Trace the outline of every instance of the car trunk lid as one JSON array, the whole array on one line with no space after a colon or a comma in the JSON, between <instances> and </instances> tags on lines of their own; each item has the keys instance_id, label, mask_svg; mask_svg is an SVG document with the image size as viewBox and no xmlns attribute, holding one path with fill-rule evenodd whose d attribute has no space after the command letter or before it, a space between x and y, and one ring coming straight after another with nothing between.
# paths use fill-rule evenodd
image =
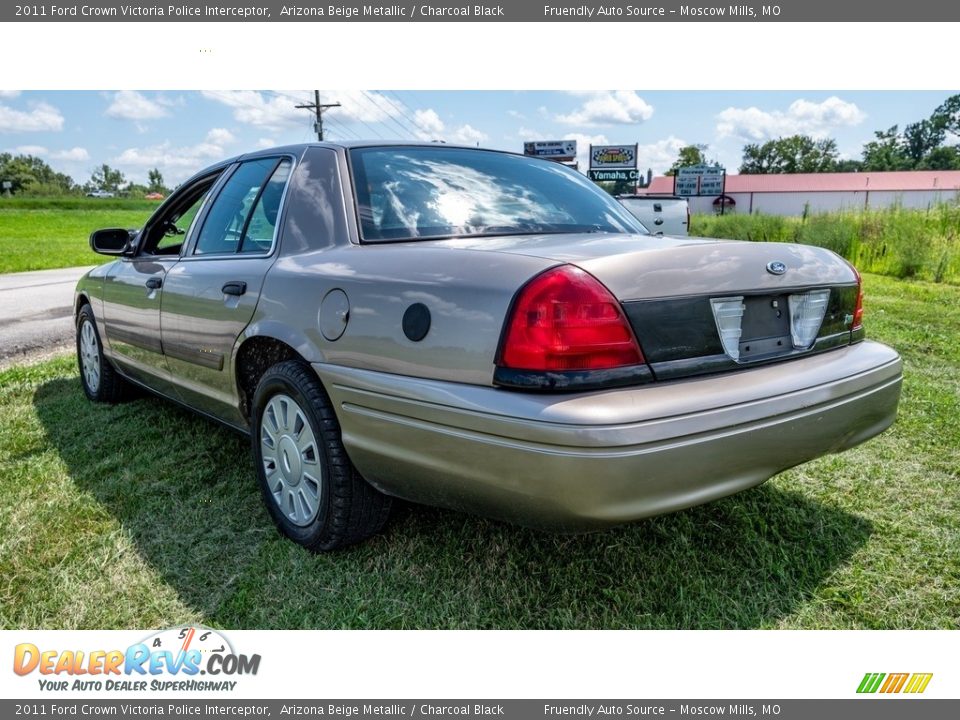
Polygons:
<instances>
[{"instance_id":1,"label":"car trunk lid","mask_svg":"<svg viewBox=\"0 0 960 720\"><path fill-rule=\"evenodd\" d=\"M846 345L857 338L851 329L858 288L855 272L846 261L826 249L796 244L724 241L708 239L596 234L577 234L459 240L446 242L503 252L536 256L580 267L603 283L619 300L655 378L662 379L734 370L749 364L774 362Z\"/></svg>"}]
</instances>

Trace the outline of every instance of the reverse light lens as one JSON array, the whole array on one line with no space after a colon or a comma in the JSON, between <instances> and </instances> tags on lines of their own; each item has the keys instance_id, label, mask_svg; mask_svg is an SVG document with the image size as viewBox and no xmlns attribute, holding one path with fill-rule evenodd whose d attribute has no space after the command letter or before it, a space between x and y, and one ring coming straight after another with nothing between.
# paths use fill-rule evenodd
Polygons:
<instances>
[{"instance_id":1,"label":"reverse light lens","mask_svg":"<svg viewBox=\"0 0 960 720\"><path fill-rule=\"evenodd\" d=\"M812 345L820 329L830 297L830 291L825 289L812 291L801 294L793 294L788 297L792 342L795 349L806 349Z\"/></svg>"},{"instance_id":2,"label":"reverse light lens","mask_svg":"<svg viewBox=\"0 0 960 720\"><path fill-rule=\"evenodd\" d=\"M739 343L742 332L741 328L745 307L743 303L743 296L710 299L711 308L720 337L722 346L727 355L735 361L739 359Z\"/></svg>"},{"instance_id":3,"label":"reverse light lens","mask_svg":"<svg viewBox=\"0 0 960 720\"><path fill-rule=\"evenodd\" d=\"M560 371L606 369L644 363L643 356L619 303L609 290L591 275L578 268L568 265L552 269L534 278L521 291L515 303L502 346L500 366L519 370Z\"/></svg>"}]
</instances>

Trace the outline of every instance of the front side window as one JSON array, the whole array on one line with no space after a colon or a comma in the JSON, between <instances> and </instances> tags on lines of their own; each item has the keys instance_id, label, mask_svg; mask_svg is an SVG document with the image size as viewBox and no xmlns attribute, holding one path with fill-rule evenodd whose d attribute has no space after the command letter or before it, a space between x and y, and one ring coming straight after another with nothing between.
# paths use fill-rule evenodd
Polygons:
<instances>
[{"instance_id":1,"label":"front side window","mask_svg":"<svg viewBox=\"0 0 960 720\"><path fill-rule=\"evenodd\" d=\"M269 251L272 244L283 188L289 175L291 164L290 159L265 158L244 162L226 182L216 198L204 222L194 251L196 255L211 254L232 254L240 252L260 253Z\"/></svg>"},{"instance_id":2,"label":"front side window","mask_svg":"<svg viewBox=\"0 0 960 720\"><path fill-rule=\"evenodd\" d=\"M643 229L625 209L581 174L555 163L497 152L456 148L413 147L359 148L350 151L362 234L364 241L405 240L463 236L581 232L643 233Z\"/></svg>"}]
</instances>

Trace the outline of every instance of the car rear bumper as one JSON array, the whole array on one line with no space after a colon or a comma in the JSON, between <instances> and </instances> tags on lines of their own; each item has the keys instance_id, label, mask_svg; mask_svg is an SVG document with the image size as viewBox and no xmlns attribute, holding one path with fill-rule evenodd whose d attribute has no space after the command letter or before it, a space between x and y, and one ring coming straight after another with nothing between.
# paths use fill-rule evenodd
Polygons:
<instances>
[{"instance_id":1,"label":"car rear bumper","mask_svg":"<svg viewBox=\"0 0 960 720\"><path fill-rule=\"evenodd\" d=\"M758 484L785 469L828 453L843 451L876 435L894 423L902 380L902 364L895 350L870 341L805 358L719 375L579 394L545 395L407 377L325 364L314 364L333 401L342 427L344 444L354 464L367 479L385 492L419 502L477 513L534 526L576 530L624 522L708 502Z\"/></svg>"}]
</instances>

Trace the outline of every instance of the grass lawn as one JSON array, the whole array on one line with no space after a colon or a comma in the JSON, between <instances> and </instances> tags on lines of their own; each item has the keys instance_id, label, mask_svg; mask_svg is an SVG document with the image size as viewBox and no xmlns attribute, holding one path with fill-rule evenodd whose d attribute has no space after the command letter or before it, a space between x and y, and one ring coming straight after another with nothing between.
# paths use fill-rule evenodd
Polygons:
<instances>
[{"instance_id":1,"label":"grass lawn","mask_svg":"<svg viewBox=\"0 0 960 720\"><path fill-rule=\"evenodd\" d=\"M316 557L278 536L261 504L245 440L150 396L115 407L93 406L83 398L72 357L0 373L0 626L7 628L96 628L159 627L198 621L215 627L272 628L960 628L960 287L901 281L868 274L866 312L868 335L895 345L907 362L901 418L891 431L843 455L828 457L782 474L764 486L709 505L597 534L574 536L544 534L429 508L402 506L383 535L348 551Z\"/></svg>"},{"instance_id":2,"label":"grass lawn","mask_svg":"<svg viewBox=\"0 0 960 720\"><path fill-rule=\"evenodd\" d=\"M91 230L109 227L140 228L159 203L137 200L80 198L64 200L0 198L0 273L99 264L109 259L90 250L88 240Z\"/></svg>"}]
</instances>

